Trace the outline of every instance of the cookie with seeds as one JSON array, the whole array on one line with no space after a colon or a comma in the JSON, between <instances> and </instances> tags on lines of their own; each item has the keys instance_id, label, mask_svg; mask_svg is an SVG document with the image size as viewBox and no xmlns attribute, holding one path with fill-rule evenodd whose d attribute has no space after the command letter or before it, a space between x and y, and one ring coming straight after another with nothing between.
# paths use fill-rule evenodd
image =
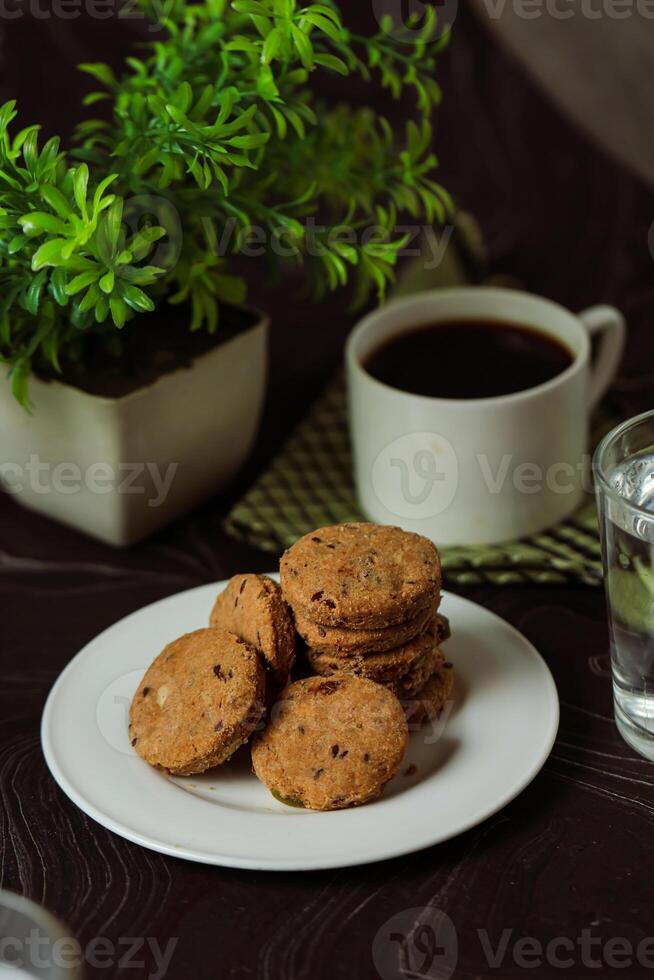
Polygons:
<instances>
[{"instance_id":1,"label":"cookie with seeds","mask_svg":"<svg viewBox=\"0 0 654 980\"><path fill-rule=\"evenodd\" d=\"M239 636L259 650L268 668L279 686L284 686L295 659L295 631L289 607L283 598L280 586L268 576L253 574L241 574L232 578L225 589L217 597L210 616L210 625L225 629Z\"/></svg>"},{"instance_id":2,"label":"cookie with seeds","mask_svg":"<svg viewBox=\"0 0 654 980\"><path fill-rule=\"evenodd\" d=\"M256 650L235 634L216 628L205 628L186 634L167 645L147 671L133 698L130 713L129 736L133 747L145 761L174 775L189 775L203 772L227 760L249 737L258 724L264 709L265 671Z\"/></svg>"},{"instance_id":3,"label":"cookie with seeds","mask_svg":"<svg viewBox=\"0 0 654 980\"><path fill-rule=\"evenodd\" d=\"M422 688L412 697L403 697L402 702L406 712L407 721L412 728L426 721L438 718L447 702L451 700L453 695L455 678L452 662L445 661L438 666Z\"/></svg>"},{"instance_id":4,"label":"cookie with seeds","mask_svg":"<svg viewBox=\"0 0 654 980\"><path fill-rule=\"evenodd\" d=\"M432 627L407 643L393 650L356 657L345 658L338 655L307 649L306 658L313 670L324 677L342 671L365 677L378 683L387 684L398 682L429 656L437 646L434 623Z\"/></svg>"},{"instance_id":5,"label":"cookie with seeds","mask_svg":"<svg viewBox=\"0 0 654 980\"><path fill-rule=\"evenodd\" d=\"M387 689L371 681L348 674L339 674L326 679L316 676L297 681L286 688L271 714L269 726L253 740L252 760L255 773L278 799L289 804L317 810L333 810L362 804L379 796L387 782L395 775L402 761L407 743L408 731L404 712L397 698Z\"/></svg>"},{"instance_id":6,"label":"cookie with seeds","mask_svg":"<svg viewBox=\"0 0 654 980\"><path fill-rule=\"evenodd\" d=\"M298 607L294 612L295 628L310 649L335 656L360 658L372 653L378 653L397 648L409 642L425 631L433 621L437 605L426 607L403 623L388 627L351 629L335 626L324 626L314 622Z\"/></svg>"},{"instance_id":7,"label":"cookie with seeds","mask_svg":"<svg viewBox=\"0 0 654 980\"><path fill-rule=\"evenodd\" d=\"M404 623L425 608L432 608L440 594L441 576L439 555L432 542L420 535L394 527L363 523L348 523L321 528L301 538L283 555L280 566L282 588L286 599L295 612L319 625L375 629Z\"/></svg>"}]
</instances>

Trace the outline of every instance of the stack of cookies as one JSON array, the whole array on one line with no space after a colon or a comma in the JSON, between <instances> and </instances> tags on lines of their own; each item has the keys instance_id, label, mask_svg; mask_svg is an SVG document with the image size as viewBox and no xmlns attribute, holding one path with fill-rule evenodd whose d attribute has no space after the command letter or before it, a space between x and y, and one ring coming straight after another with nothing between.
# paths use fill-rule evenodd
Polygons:
<instances>
[{"instance_id":1,"label":"stack of cookies","mask_svg":"<svg viewBox=\"0 0 654 980\"><path fill-rule=\"evenodd\" d=\"M177 776L197 774L224 763L251 738L253 771L279 801L324 811L359 805L380 796L387 782L398 773L407 745L409 726L437 716L452 692L453 671L439 649L449 632L446 620L438 614L441 582L439 555L430 540L397 528L361 523L322 528L302 538L281 558L281 587L267 575L239 574L220 592L211 611L210 625L179 637L167 646L148 669L132 700L128 733L133 748L146 762ZM314 675L293 681L297 630L306 643L306 660Z\"/></svg>"},{"instance_id":2,"label":"stack of cookies","mask_svg":"<svg viewBox=\"0 0 654 980\"><path fill-rule=\"evenodd\" d=\"M306 658L313 672L325 676L345 672L372 680L389 688L404 704L408 720L415 723L437 716L452 693L454 671L439 648L449 634L448 622L437 613L441 587L440 560L435 546L422 536L393 527L359 523L325 527L303 537L286 552L281 561L281 582L285 599L292 609L297 631L306 643Z\"/></svg>"}]
</instances>

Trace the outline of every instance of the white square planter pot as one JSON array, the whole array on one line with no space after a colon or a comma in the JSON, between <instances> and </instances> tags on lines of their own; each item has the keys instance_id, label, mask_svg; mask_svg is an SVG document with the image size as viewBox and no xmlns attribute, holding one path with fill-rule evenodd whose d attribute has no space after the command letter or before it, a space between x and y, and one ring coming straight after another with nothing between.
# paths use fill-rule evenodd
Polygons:
<instances>
[{"instance_id":1,"label":"white square planter pot","mask_svg":"<svg viewBox=\"0 0 654 980\"><path fill-rule=\"evenodd\" d=\"M259 424L266 386L268 319L262 315L253 326L196 359L191 366L160 376L154 383L120 398L100 397L58 382L30 381L31 415L14 402L10 385L0 379L0 475L4 488L24 505L112 545L125 546L137 542L204 500L236 475L252 448Z\"/></svg>"}]
</instances>

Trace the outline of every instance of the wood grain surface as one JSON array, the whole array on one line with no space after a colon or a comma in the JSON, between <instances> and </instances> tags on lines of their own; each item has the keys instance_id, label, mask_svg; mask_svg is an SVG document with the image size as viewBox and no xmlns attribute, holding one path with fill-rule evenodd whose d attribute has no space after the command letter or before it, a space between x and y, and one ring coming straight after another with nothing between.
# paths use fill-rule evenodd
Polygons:
<instances>
[{"instance_id":1,"label":"wood grain surface","mask_svg":"<svg viewBox=\"0 0 654 980\"><path fill-rule=\"evenodd\" d=\"M605 943L622 937L634 945L653 934L654 768L623 745L612 722L604 595L592 588L477 588L465 593L516 625L541 651L556 678L562 705L561 728L552 756L531 786L498 815L454 840L417 854L367 867L307 874L264 874L203 867L153 854L100 828L66 800L45 769L39 743L39 721L46 695L61 669L88 640L117 619L155 599L244 570L265 571L271 559L228 539L221 529L222 515L274 451L336 363L350 321L340 299L308 313L263 283L257 296L275 312L271 392L257 452L234 488L131 552L115 552L23 510L5 496L0 505L0 885L24 893L63 917L83 944L104 936L125 956L129 937L177 942L167 976L172 980L250 978L264 980L395 980L422 974L427 980L542 977L649 976L653 970L635 962L619 971L607 964ZM629 321L630 341L623 369L611 397L624 415L651 406L654 372L654 263L647 244L654 206L651 194L573 130L494 44L484 27L462 7L441 74L446 97L436 137L446 183L483 224L493 269L576 308L607 300L621 306ZM57 94L71 84L66 64L120 51L112 28L76 21L3 23L3 84L57 128L69 109L46 95L50 80L32 66L48 36L62 61L51 82ZM454 964L410 944L404 961L384 931L390 919L416 907L428 923L439 910L448 915L459 941ZM534 969L519 964L514 941L529 937L545 943L557 936L574 943L573 965L564 969L550 956ZM157 974L154 959L139 952L131 964L115 956L108 966L87 969L88 978L146 977ZM493 949L510 932L502 965L491 963L478 930L486 930ZM589 960L579 945L585 930L598 941Z\"/></svg>"}]
</instances>

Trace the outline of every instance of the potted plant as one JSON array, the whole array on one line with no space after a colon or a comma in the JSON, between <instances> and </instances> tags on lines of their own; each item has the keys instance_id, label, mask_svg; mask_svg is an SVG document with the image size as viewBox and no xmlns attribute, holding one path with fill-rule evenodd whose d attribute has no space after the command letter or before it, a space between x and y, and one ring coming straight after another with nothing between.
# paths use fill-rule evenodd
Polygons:
<instances>
[{"instance_id":1,"label":"potted plant","mask_svg":"<svg viewBox=\"0 0 654 980\"><path fill-rule=\"evenodd\" d=\"M8 366L9 384L0 386L1 470L5 486L25 504L116 545L133 543L207 496L234 474L249 452L256 433L265 387L267 318L242 308L246 287L233 262L257 247L275 264L299 263L319 294L353 279L358 302L374 289L381 300L406 239L396 229L399 211L430 222L442 220L449 205L446 193L435 181L429 117L440 96L434 77L435 19L433 7L403 32L385 18L376 36L362 37L345 30L333 0L300 5L294 0L206 0L201 4L175 0L142 57L129 57L120 78L104 63L79 66L103 87L84 98L85 105L106 104L106 117L82 121L67 152L56 137L39 146L37 125L9 135L16 105L9 101L0 110L0 356ZM398 97L406 86L416 92L416 119L399 135L372 109L316 103L310 85L313 71L362 76ZM142 2L143 10L154 19L161 5Z\"/></svg>"}]
</instances>

